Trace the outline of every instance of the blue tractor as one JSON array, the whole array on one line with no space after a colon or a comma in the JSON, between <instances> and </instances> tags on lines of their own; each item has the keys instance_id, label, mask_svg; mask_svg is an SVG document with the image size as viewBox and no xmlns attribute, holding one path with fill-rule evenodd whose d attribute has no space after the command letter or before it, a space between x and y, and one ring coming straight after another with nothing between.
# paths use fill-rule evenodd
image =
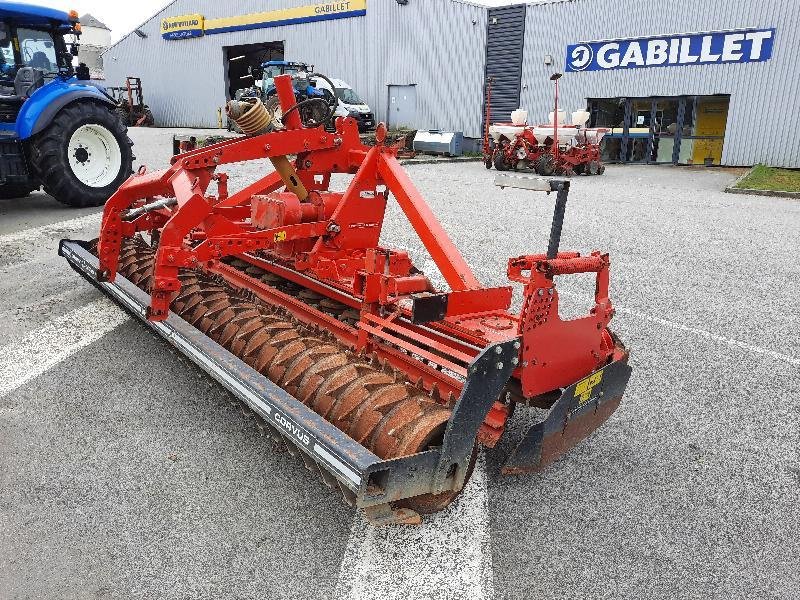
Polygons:
<instances>
[{"instance_id":1,"label":"blue tractor","mask_svg":"<svg viewBox=\"0 0 800 600\"><path fill-rule=\"evenodd\" d=\"M1 2L0 7L0 198L23 197L41 187L61 203L76 207L101 206L132 172L132 145L125 126L115 112L116 104L103 88L90 83L89 69L84 65L73 67L73 59L77 55L80 27L77 14L15 2Z\"/></svg>"},{"instance_id":2,"label":"blue tractor","mask_svg":"<svg viewBox=\"0 0 800 600\"><path fill-rule=\"evenodd\" d=\"M329 122L332 118L337 105L337 100L333 93L327 89L317 87L317 79L323 75L313 73L314 67L305 63L273 60L262 64L259 72L253 72L261 81L260 92L262 100L269 111L280 117L280 104L278 100L274 80L278 75L288 74L292 76L296 98L302 122L308 125L314 125L325 122Z\"/></svg>"}]
</instances>

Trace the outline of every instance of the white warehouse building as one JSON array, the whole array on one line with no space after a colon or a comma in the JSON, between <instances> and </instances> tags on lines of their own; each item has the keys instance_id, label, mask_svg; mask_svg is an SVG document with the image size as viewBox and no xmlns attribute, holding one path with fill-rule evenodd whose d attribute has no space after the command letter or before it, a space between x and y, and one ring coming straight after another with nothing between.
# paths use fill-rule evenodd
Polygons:
<instances>
[{"instance_id":1,"label":"white warehouse building","mask_svg":"<svg viewBox=\"0 0 800 600\"><path fill-rule=\"evenodd\" d=\"M347 81L375 113L375 119L395 126L463 132L467 138L479 139L483 131L487 81L492 78L491 121L508 121L510 112L520 106L529 112L531 122L544 122L554 102L550 74L561 71L560 106L570 111L586 108L591 114L589 125L613 128L604 141L603 155L608 162L749 165L761 162L782 167L800 167L800 148L786 124L799 89L800 4L783 0L674 0L667 5L657 0L546 0L491 8L468 0L243 0L232 4L207 0L175 0L105 52L103 61L108 85L120 85L128 75L140 77L157 124L165 126L217 127L219 110L247 81L249 68L266 60L289 60L313 64L317 71Z\"/></svg>"}]
</instances>

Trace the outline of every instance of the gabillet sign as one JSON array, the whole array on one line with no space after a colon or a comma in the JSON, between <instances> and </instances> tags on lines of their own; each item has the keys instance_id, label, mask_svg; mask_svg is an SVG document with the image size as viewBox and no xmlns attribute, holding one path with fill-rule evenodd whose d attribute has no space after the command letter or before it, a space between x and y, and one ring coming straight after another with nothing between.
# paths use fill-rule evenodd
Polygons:
<instances>
[{"instance_id":1,"label":"gabillet sign","mask_svg":"<svg viewBox=\"0 0 800 600\"><path fill-rule=\"evenodd\" d=\"M771 29L745 29L699 33L676 34L637 38L584 42L567 46L565 71L570 72L612 70L621 69L712 64L761 62L771 59L776 30Z\"/></svg>"}]
</instances>

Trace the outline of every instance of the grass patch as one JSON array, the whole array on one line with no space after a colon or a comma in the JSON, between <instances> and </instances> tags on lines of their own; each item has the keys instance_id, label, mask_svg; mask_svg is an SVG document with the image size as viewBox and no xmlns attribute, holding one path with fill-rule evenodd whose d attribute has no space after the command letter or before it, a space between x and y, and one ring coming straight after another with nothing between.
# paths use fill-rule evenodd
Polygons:
<instances>
[{"instance_id":1,"label":"grass patch","mask_svg":"<svg viewBox=\"0 0 800 600\"><path fill-rule=\"evenodd\" d=\"M759 164L754 167L750 174L736 184L735 188L777 191L800 192L800 170L785 169L769 167Z\"/></svg>"}]
</instances>

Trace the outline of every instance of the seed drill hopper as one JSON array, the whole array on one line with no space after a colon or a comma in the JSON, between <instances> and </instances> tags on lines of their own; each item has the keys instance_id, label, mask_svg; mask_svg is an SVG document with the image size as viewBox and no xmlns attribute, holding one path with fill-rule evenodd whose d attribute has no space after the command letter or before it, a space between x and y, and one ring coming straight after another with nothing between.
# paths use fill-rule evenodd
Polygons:
<instances>
[{"instance_id":1,"label":"seed drill hopper","mask_svg":"<svg viewBox=\"0 0 800 600\"><path fill-rule=\"evenodd\" d=\"M512 288L482 286L396 159L397 149L384 145L385 129L380 126L375 147L362 146L354 119L336 118L334 132L302 125L288 75L275 80L283 110L283 126L276 131L235 139L175 156L168 169L149 173L143 168L127 180L106 204L98 240L61 242L60 251L74 269L168 341L231 392L267 435L281 442L349 503L363 509L372 523L419 523L422 515L442 510L462 491L475 463L478 446L493 447L503 434L515 405L546 408L545 417L513 444L502 471L510 475L538 472L590 434L618 407L630 374L625 348L607 328L614 312L609 297L609 256L557 251L569 182L541 182L557 199L549 252L511 258L507 267L508 278L524 288L521 312L511 312ZM403 251L380 246L379 239L390 194L396 200L450 288L438 291ZM579 273L596 274L595 299L587 316L562 321L555 277ZM276 169L232 194L221 165L267 158ZM330 190L331 173L353 175L343 192Z\"/></svg>"}]
</instances>

